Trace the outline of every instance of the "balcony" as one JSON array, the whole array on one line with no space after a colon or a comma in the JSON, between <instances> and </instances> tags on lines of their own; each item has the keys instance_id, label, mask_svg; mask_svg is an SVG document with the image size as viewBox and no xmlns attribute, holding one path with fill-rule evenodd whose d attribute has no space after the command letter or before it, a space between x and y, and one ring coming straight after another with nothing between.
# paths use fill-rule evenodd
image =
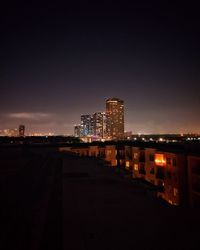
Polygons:
<instances>
[{"instance_id":1,"label":"balcony","mask_svg":"<svg viewBox=\"0 0 200 250\"><path fill-rule=\"evenodd\" d=\"M146 174L146 170L144 168L140 168L139 170L139 174L141 174L145 175Z\"/></svg>"},{"instance_id":2,"label":"balcony","mask_svg":"<svg viewBox=\"0 0 200 250\"><path fill-rule=\"evenodd\" d=\"M154 168L151 168L150 170L150 174L154 174L155 173Z\"/></svg>"},{"instance_id":3,"label":"balcony","mask_svg":"<svg viewBox=\"0 0 200 250\"><path fill-rule=\"evenodd\" d=\"M105 152L103 151L104 152L99 152L98 155L98 157L103 158L107 157L106 156Z\"/></svg>"},{"instance_id":4,"label":"balcony","mask_svg":"<svg viewBox=\"0 0 200 250\"><path fill-rule=\"evenodd\" d=\"M154 161L155 158L153 154L150 154L149 157L149 161Z\"/></svg>"},{"instance_id":5,"label":"balcony","mask_svg":"<svg viewBox=\"0 0 200 250\"><path fill-rule=\"evenodd\" d=\"M125 156L127 160L132 160L132 155L131 150L126 149L125 152Z\"/></svg>"},{"instance_id":6,"label":"balcony","mask_svg":"<svg viewBox=\"0 0 200 250\"><path fill-rule=\"evenodd\" d=\"M139 162L145 162L145 156L143 155L139 157Z\"/></svg>"},{"instance_id":7,"label":"balcony","mask_svg":"<svg viewBox=\"0 0 200 250\"><path fill-rule=\"evenodd\" d=\"M162 168L158 168L157 170L156 177L158 179L162 179L163 181L165 177L164 170Z\"/></svg>"}]
</instances>

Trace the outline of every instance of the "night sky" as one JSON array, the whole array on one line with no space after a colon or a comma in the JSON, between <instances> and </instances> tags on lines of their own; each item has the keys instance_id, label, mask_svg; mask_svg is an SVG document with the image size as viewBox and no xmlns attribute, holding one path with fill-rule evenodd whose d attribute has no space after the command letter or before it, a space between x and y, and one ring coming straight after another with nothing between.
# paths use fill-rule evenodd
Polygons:
<instances>
[{"instance_id":1,"label":"night sky","mask_svg":"<svg viewBox=\"0 0 200 250\"><path fill-rule=\"evenodd\" d=\"M1 7L0 72L1 93L0 104L0 129L14 128L21 124L25 124L27 132L53 132L57 134L73 134L73 125L79 123L81 114L87 114L105 110L105 99L112 97L117 97L125 100L125 129L134 133L173 133L200 132L200 38L200 15L197 6L172 1L158 1L163 3L157 4L152 1L138 1L129 5L125 0L120 2L96 1L83 1L72 4L63 4L58 1L44 3L33 1L9 3Z\"/></svg>"}]
</instances>

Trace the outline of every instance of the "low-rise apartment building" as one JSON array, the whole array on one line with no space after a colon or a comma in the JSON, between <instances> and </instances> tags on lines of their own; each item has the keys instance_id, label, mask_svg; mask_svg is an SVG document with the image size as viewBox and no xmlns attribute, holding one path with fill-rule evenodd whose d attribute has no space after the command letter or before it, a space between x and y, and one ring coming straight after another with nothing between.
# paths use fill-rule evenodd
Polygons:
<instances>
[{"instance_id":1,"label":"low-rise apartment building","mask_svg":"<svg viewBox=\"0 0 200 250\"><path fill-rule=\"evenodd\" d=\"M192 207L200 204L200 156L188 156L184 150L177 150L176 147L152 147L129 145L113 143L114 144L105 144L97 145L85 144L70 148L71 151L81 156L88 156L99 157L103 159L112 167L118 167L123 168L131 172L132 178L138 179L142 179L148 183L157 190L157 196L163 199L173 205L185 205L189 203Z\"/></svg>"},{"instance_id":2,"label":"low-rise apartment building","mask_svg":"<svg viewBox=\"0 0 200 250\"><path fill-rule=\"evenodd\" d=\"M158 192L158 195L171 204L176 205L181 205L186 203L187 198L186 185L187 187L186 170L187 169L186 162L186 157L183 153L167 152L156 152L155 157L155 168L157 185L163 185L164 189L164 192Z\"/></svg>"},{"instance_id":3,"label":"low-rise apartment building","mask_svg":"<svg viewBox=\"0 0 200 250\"><path fill-rule=\"evenodd\" d=\"M195 207L200 207L200 156L198 155L189 155L187 160L188 166L188 190L189 200L190 206Z\"/></svg>"}]
</instances>

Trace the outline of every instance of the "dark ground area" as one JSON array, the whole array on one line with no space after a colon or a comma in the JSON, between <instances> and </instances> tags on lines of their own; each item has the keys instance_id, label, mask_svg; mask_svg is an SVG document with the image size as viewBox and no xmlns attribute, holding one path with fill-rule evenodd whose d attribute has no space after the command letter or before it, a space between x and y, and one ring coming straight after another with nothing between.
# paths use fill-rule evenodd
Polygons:
<instances>
[{"instance_id":1,"label":"dark ground area","mask_svg":"<svg viewBox=\"0 0 200 250\"><path fill-rule=\"evenodd\" d=\"M0 249L26 250L59 249L125 249L153 249L200 249L200 221L199 210L186 208L172 207L153 197L147 189L137 182L131 180L118 173L113 169L104 166L100 160L89 158L79 158L74 156L56 153L41 152L17 151L0 151L0 197L1 201L0 210Z\"/></svg>"}]
</instances>

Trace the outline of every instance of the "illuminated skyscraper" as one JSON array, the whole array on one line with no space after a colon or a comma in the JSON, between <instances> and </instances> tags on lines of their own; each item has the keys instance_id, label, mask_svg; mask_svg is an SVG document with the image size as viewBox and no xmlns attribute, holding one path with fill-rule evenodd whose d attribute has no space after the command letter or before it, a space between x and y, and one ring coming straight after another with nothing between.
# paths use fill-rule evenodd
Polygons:
<instances>
[{"instance_id":1,"label":"illuminated skyscraper","mask_svg":"<svg viewBox=\"0 0 200 250\"><path fill-rule=\"evenodd\" d=\"M24 136L25 134L25 126L23 125L19 125L19 136Z\"/></svg>"},{"instance_id":2,"label":"illuminated skyscraper","mask_svg":"<svg viewBox=\"0 0 200 250\"><path fill-rule=\"evenodd\" d=\"M74 136L76 137L80 137L81 135L81 125L75 125L74 128Z\"/></svg>"},{"instance_id":3,"label":"illuminated skyscraper","mask_svg":"<svg viewBox=\"0 0 200 250\"><path fill-rule=\"evenodd\" d=\"M91 115L81 115L81 129L80 133L82 137L89 136L93 135L94 133L94 125L93 116Z\"/></svg>"},{"instance_id":4,"label":"illuminated skyscraper","mask_svg":"<svg viewBox=\"0 0 200 250\"><path fill-rule=\"evenodd\" d=\"M94 136L95 136L102 139L105 137L106 129L106 116L105 112L97 112L93 115L94 125Z\"/></svg>"},{"instance_id":5,"label":"illuminated skyscraper","mask_svg":"<svg viewBox=\"0 0 200 250\"><path fill-rule=\"evenodd\" d=\"M117 98L111 98L106 100L106 131L108 139L123 139L124 137L124 101Z\"/></svg>"}]
</instances>

